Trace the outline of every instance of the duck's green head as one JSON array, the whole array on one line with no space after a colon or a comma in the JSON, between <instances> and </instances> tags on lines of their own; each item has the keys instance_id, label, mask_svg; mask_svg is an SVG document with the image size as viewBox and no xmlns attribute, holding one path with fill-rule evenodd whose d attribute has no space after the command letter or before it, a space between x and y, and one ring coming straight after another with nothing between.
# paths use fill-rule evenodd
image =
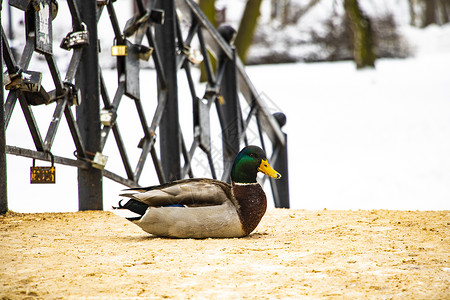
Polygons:
<instances>
[{"instance_id":1,"label":"duck's green head","mask_svg":"<svg viewBox=\"0 0 450 300\"><path fill-rule=\"evenodd\" d=\"M231 171L231 181L238 183L256 183L257 172L261 172L269 176L278 179L282 176L270 166L267 159L264 151L260 148L256 146L247 146L240 151L236 157Z\"/></svg>"}]
</instances>

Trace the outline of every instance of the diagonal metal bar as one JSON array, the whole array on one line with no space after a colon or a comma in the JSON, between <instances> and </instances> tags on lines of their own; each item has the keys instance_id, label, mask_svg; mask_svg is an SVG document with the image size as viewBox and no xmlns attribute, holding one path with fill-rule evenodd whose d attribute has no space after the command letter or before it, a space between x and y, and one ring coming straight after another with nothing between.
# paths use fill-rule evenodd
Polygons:
<instances>
[{"instance_id":1,"label":"diagonal metal bar","mask_svg":"<svg viewBox=\"0 0 450 300\"><path fill-rule=\"evenodd\" d=\"M194 176L192 170L191 162L191 158L190 153L188 153L185 142L183 136L181 128L181 125L179 129L180 135L181 147L182 153L185 163L185 168L187 165L187 172L190 178L193 178ZM185 176L181 175L181 179L182 178Z\"/></svg>"},{"instance_id":2,"label":"diagonal metal bar","mask_svg":"<svg viewBox=\"0 0 450 300\"><path fill-rule=\"evenodd\" d=\"M81 48L77 48L73 49L73 54L66 73L65 80L67 82L72 83L74 82L76 73L78 69L79 64L81 60L83 49Z\"/></svg>"},{"instance_id":3,"label":"diagonal metal bar","mask_svg":"<svg viewBox=\"0 0 450 300\"><path fill-rule=\"evenodd\" d=\"M124 94L125 90L125 82L121 82L118 87L112 104L110 103L105 86L105 83L103 79L103 76L101 76L101 92L103 101L106 109L108 109L113 115L113 123L115 122L117 109ZM107 138L112 127L113 126L103 126L101 134L101 149L103 149L106 143Z\"/></svg>"},{"instance_id":4,"label":"diagonal metal bar","mask_svg":"<svg viewBox=\"0 0 450 300\"><path fill-rule=\"evenodd\" d=\"M125 170L127 174L128 179L135 181L134 174L131 167L122 138L118 126L117 121L113 121L112 129L121 158L124 165ZM103 77L102 72L100 72L101 92L102 97L105 107L109 108L111 105L110 99L107 91L105 82ZM101 138L102 138L101 145L102 152L106 143L107 137L103 135L103 130L102 131ZM121 89L122 96L124 92L124 84L122 84L122 88L119 87L118 90ZM110 127L105 125L103 129ZM116 113L117 107L115 108L114 114Z\"/></svg>"},{"instance_id":5,"label":"diagonal metal bar","mask_svg":"<svg viewBox=\"0 0 450 300\"><path fill-rule=\"evenodd\" d=\"M180 69L184 64L188 57L183 51L186 50L185 47L189 47L194 37L196 32L198 31L199 25L194 18L194 22L192 23L186 38L183 43L183 38L179 20L180 19L176 18L176 28L178 41L178 45L180 53L177 58L177 69Z\"/></svg>"},{"instance_id":6,"label":"diagonal metal bar","mask_svg":"<svg viewBox=\"0 0 450 300\"><path fill-rule=\"evenodd\" d=\"M45 54L45 57L47 61L52 77L54 82L57 94L58 95L62 94L63 92L64 87L62 81L61 82L61 77L57 66L53 55Z\"/></svg>"},{"instance_id":7,"label":"diagonal metal bar","mask_svg":"<svg viewBox=\"0 0 450 300\"><path fill-rule=\"evenodd\" d=\"M166 78L163 67L161 61L161 55L160 55L158 47L156 47L155 38L153 33L150 27L148 25L145 32L149 46L153 48L153 52L152 56L155 66L155 68L157 72L158 79L161 85L165 90L166 86ZM136 0L136 4L140 14L143 15L146 11L142 0ZM152 5L154 1L147 1L148 9Z\"/></svg>"},{"instance_id":8,"label":"diagonal metal bar","mask_svg":"<svg viewBox=\"0 0 450 300\"><path fill-rule=\"evenodd\" d=\"M125 186L132 188L139 187L139 186L136 181L124 178L114 173L107 170L103 170L102 175L103 173L103 176L112 180Z\"/></svg>"},{"instance_id":9,"label":"diagonal metal bar","mask_svg":"<svg viewBox=\"0 0 450 300\"><path fill-rule=\"evenodd\" d=\"M145 138L143 143L142 146L142 151L137 165L134 173L134 177L138 182L140 177L143 170L143 167L146 161L148 155L150 151L154 145L155 139L153 138Z\"/></svg>"},{"instance_id":10,"label":"diagonal metal bar","mask_svg":"<svg viewBox=\"0 0 450 300\"><path fill-rule=\"evenodd\" d=\"M245 121L242 120L242 129L240 139L240 143L245 143L243 144L248 145L247 136L246 132L253 116L254 116L256 112L255 105L252 105Z\"/></svg>"},{"instance_id":11,"label":"diagonal metal bar","mask_svg":"<svg viewBox=\"0 0 450 300\"><path fill-rule=\"evenodd\" d=\"M215 172L214 162L210 151L209 151L206 153L208 161L210 168L211 174L213 179L217 179L216 170Z\"/></svg>"},{"instance_id":12,"label":"diagonal metal bar","mask_svg":"<svg viewBox=\"0 0 450 300\"><path fill-rule=\"evenodd\" d=\"M28 68L35 46L35 36L28 36L25 46L18 65L16 65L13 55L10 51L7 53L7 57L15 66L12 70L17 70L20 68L24 69ZM6 128L7 128L19 94L19 92L15 90L11 90L9 94L5 103L5 124ZM5 52L4 55L5 58Z\"/></svg>"},{"instance_id":13,"label":"diagonal metal bar","mask_svg":"<svg viewBox=\"0 0 450 300\"><path fill-rule=\"evenodd\" d=\"M75 31L81 31L83 28L79 10L78 11L78 7L74 0L67 0L68 5L72 18L72 23Z\"/></svg>"},{"instance_id":14,"label":"diagonal metal bar","mask_svg":"<svg viewBox=\"0 0 450 300\"><path fill-rule=\"evenodd\" d=\"M167 99L166 92L161 90L158 96L158 102L156 110L152 121L151 126L149 129L150 134L154 136L156 129L159 125L161 121L165 107L166 107Z\"/></svg>"},{"instance_id":15,"label":"diagonal metal bar","mask_svg":"<svg viewBox=\"0 0 450 300\"><path fill-rule=\"evenodd\" d=\"M114 8L113 1L108 1L107 6L107 10L111 21L111 25L112 25L115 37L117 40L117 44L122 45L123 45L125 41L122 35L115 10Z\"/></svg>"},{"instance_id":16,"label":"diagonal metal bar","mask_svg":"<svg viewBox=\"0 0 450 300\"><path fill-rule=\"evenodd\" d=\"M14 57L9 46L8 40L4 31L3 26L1 28L2 48L3 54L3 58L9 74L13 74L17 72L18 68L14 59Z\"/></svg>"},{"instance_id":17,"label":"diagonal metal bar","mask_svg":"<svg viewBox=\"0 0 450 300\"><path fill-rule=\"evenodd\" d=\"M85 158L87 157L83 141L82 141L80 132L76 123L75 118L70 107L66 106L64 110L64 114L66 118L72 137L75 144L77 153L77 157L81 158Z\"/></svg>"},{"instance_id":18,"label":"diagonal metal bar","mask_svg":"<svg viewBox=\"0 0 450 300\"><path fill-rule=\"evenodd\" d=\"M184 178L189 170L192 171L191 159L192 159L195 153L195 152L199 145L199 141L196 139L195 138L191 145L189 152L187 155L189 159L186 159L186 155L184 152L183 154L185 157L185 163L182 170L181 174L181 178ZM183 144L184 146L184 142L183 140ZM185 145L184 148L186 148ZM184 149L183 152L185 151Z\"/></svg>"},{"instance_id":19,"label":"diagonal metal bar","mask_svg":"<svg viewBox=\"0 0 450 300\"><path fill-rule=\"evenodd\" d=\"M66 98L64 98L57 102L56 108L54 112L53 117L48 130L47 133L44 143L44 147L46 150L50 150L53 144L54 139L55 137L65 109L67 104L67 102Z\"/></svg>"},{"instance_id":20,"label":"diagonal metal bar","mask_svg":"<svg viewBox=\"0 0 450 300\"><path fill-rule=\"evenodd\" d=\"M262 147L262 148L265 152L266 150L264 139L263 132L261 124L261 119L259 114L256 115L256 116L258 132L259 134L260 140Z\"/></svg>"},{"instance_id":21,"label":"diagonal metal bar","mask_svg":"<svg viewBox=\"0 0 450 300\"><path fill-rule=\"evenodd\" d=\"M207 77L208 82L211 86L215 85L215 81L216 82L210 58L209 53L207 50L205 42L201 28L200 27L197 31L197 35L200 45L200 49L204 60L203 60Z\"/></svg>"},{"instance_id":22,"label":"diagonal metal bar","mask_svg":"<svg viewBox=\"0 0 450 300\"><path fill-rule=\"evenodd\" d=\"M125 146L120 133L117 123L115 124L114 124L112 129L120 155L127 175L128 179L135 181L136 181L132 168L127 155Z\"/></svg>"},{"instance_id":23,"label":"diagonal metal bar","mask_svg":"<svg viewBox=\"0 0 450 300\"><path fill-rule=\"evenodd\" d=\"M142 104L140 99L135 99L134 101L139 117L144 133L146 137L150 137L152 135L149 129L145 114Z\"/></svg>"},{"instance_id":24,"label":"diagonal metal bar","mask_svg":"<svg viewBox=\"0 0 450 300\"><path fill-rule=\"evenodd\" d=\"M233 59L232 50L228 44L217 31L214 27L208 20L208 19L201 10L196 3L192 0L185 0L185 2L189 7L192 13L193 17L197 18L198 21L202 26L211 36L214 41L220 48L227 57L229 59Z\"/></svg>"},{"instance_id":25,"label":"diagonal metal bar","mask_svg":"<svg viewBox=\"0 0 450 300\"><path fill-rule=\"evenodd\" d=\"M154 146L152 146L150 151L154 166L157 173L158 179L160 183L164 183L167 182L166 177L165 177L161 162L157 155L156 150Z\"/></svg>"},{"instance_id":26,"label":"diagonal metal bar","mask_svg":"<svg viewBox=\"0 0 450 300\"><path fill-rule=\"evenodd\" d=\"M39 151L43 151L45 150L42 139L31 108L29 106L25 97L22 93L19 93L19 102L23 111L26 120L36 148Z\"/></svg>"},{"instance_id":27,"label":"diagonal metal bar","mask_svg":"<svg viewBox=\"0 0 450 300\"><path fill-rule=\"evenodd\" d=\"M263 120L260 125L262 126L263 130L267 133L273 144L280 143L284 145L285 143L284 135L280 128L280 127L272 115L261 97L254 86L251 82L247 74L241 61L237 57L236 64L238 77L239 89L242 94L250 106L255 99L258 106L258 113Z\"/></svg>"}]
</instances>

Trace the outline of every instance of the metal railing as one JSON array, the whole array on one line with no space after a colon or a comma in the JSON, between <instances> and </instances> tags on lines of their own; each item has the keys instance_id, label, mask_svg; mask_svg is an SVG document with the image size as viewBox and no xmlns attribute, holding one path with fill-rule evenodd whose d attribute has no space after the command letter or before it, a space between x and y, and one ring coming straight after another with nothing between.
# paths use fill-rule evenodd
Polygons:
<instances>
[{"instance_id":1,"label":"metal railing","mask_svg":"<svg viewBox=\"0 0 450 300\"><path fill-rule=\"evenodd\" d=\"M149 153L159 181L164 182L194 176L192 161L199 149L205 154L211 177L228 181L233 160L240 148L248 142L248 128L252 122L256 124L260 145L271 154L272 165L284 175L281 181L271 181L275 207L289 207L289 196L286 136L281 130L286 118L282 113L272 114L247 75L229 40L231 28L225 26L216 31L193 0L175 1L135 1L136 13L128 21L124 28L120 28L113 1L96 1L66 0L72 19L72 29L62 41L61 47L71 52L65 76L61 76L59 65L67 62L55 59L52 49L52 20L63 7L54 0L10 0L10 5L23 10L26 28L24 49L17 61L14 56L2 26L1 50L6 69L3 78L3 85L7 93L6 100L1 101L0 146L2 153L0 157L0 211L4 213L7 209L6 153L78 167L79 210L102 209L102 176L131 187L138 186L144 166L148 164ZM109 95L99 60L99 44L97 23L106 9L114 32L114 50L117 57L118 84L113 99ZM144 136L138 143L141 153L136 166L131 164L117 119L120 104L124 95L134 101ZM142 101L150 95L140 95L139 77L140 59L147 59L151 55L157 76L157 106L152 116L144 109ZM35 150L6 145L5 134L18 101L33 139ZM183 138L183 128L179 121L178 73L184 72L189 86L192 106L194 138L189 146ZM52 155L52 146L62 118L66 120L75 146L74 158ZM105 169L103 151L111 132L116 143L126 175L120 175ZM33 107L42 104L54 105L54 112L44 139L33 115ZM203 65L207 80L203 94L197 94L192 71L193 66L198 63L196 57L203 57ZM211 137L211 106L215 106L221 130L222 146L216 145ZM29 70L30 61L35 52L44 55L50 74ZM219 176L213 150L221 148L223 172ZM55 88L47 92L41 82L42 76L52 76ZM243 111L241 99L248 107L248 111ZM199 53L191 51L194 41ZM213 68L213 56L217 61L217 67ZM159 138L159 152L157 148L157 130ZM271 145L271 150L266 145L268 140ZM6 93L2 88L2 99ZM75 105L76 115L72 112Z\"/></svg>"}]
</instances>

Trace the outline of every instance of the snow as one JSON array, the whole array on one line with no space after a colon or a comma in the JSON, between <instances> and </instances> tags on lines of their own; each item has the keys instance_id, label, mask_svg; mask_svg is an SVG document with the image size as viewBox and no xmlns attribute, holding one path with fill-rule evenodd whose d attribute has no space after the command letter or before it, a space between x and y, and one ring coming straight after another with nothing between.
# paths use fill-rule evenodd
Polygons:
<instances>
[{"instance_id":1,"label":"snow","mask_svg":"<svg viewBox=\"0 0 450 300\"><path fill-rule=\"evenodd\" d=\"M405 60L377 60L376 69L357 71L352 62L317 63L309 64L304 63L247 67L247 71L254 84L273 108L279 107L287 116L287 124L283 130L288 134L291 207L302 209L372 209L439 210L450 209L450 75L450 26L439 27L433 26L423 30L411 28L405 25L401 30L415 50L415 56ZM77 211L77 173L75 168L57 165L55 185L29 185L29 170L31 159L8 155L8 199L9 209L20 212ZM122 99L118 121L133 165L137 162L140 152L134 145L144 135L134 128L140 128L132 100ZM7 144L35 149L19 105L17 104L7 132ZM72 158L74 147L66 122L62 121L54 146L54 154ZM120 199L117 195L123 187L104 178L104 208L108 209ZM107 169L124 174L111 134L104 154L110 156ZM141 94L149 93L156 96L153 70L142 70L141 75ZM55 106L34 108L36 118L44 135ZM151 167L147 166L140 183L144 185L157 184L156 177ZM114 95L116 76L114 70L104 70L105 79L110 85L110 98ZM182 117L191 122L190 110L181 109ZM192 135L188 127L183 133L188 141ZM154 111L154 103L145 103L147 110ZM180 86L180 94L186 93L185 86ZM267 182L264 189L271 192ZM43 166L49 163L39 162Z\"/></svg>"}]
</instances>

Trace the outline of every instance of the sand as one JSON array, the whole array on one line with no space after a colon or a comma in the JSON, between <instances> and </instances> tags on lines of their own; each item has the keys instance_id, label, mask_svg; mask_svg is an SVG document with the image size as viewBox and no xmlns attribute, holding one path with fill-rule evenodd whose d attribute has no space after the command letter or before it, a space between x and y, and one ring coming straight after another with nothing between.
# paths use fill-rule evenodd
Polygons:
<instances>
[{"instance_id":1,"label":"sand","mask_svg":"<svg viewBox=\"0 0 450 300\"><path fill-rule=\"evenodd\" d=\"M0 218L0 299L196 299L450 299L450 211L422 212L396 211L311 211L274 209L267 212L259 226L249 237L237 239L167 239L150 236L135 225L111 212L93 211L69 213L21 214L10 212Z\"/></svg>"}]
</instances>

